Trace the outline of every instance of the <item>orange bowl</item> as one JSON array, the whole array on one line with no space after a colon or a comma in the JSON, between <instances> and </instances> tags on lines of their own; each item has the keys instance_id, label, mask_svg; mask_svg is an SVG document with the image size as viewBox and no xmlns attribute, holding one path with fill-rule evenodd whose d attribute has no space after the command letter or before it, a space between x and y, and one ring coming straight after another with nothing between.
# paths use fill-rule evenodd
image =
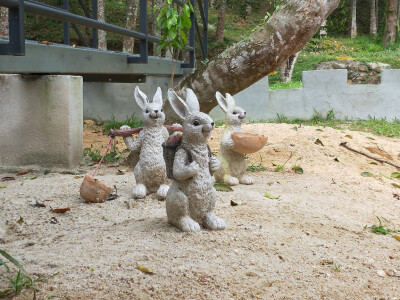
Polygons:
<instances>
[{"instance_id":1,"label":"orange bowl","mask_svg":"<svg viewBox=\"0 0 400 300\"><path fill-rule=\"evenodd\" d=\"M262 149L266 144L268 139L263 135L254 134L250 133L238 132L234 132L231 136L234 143L233 151L244 154L248 154L256 152Z\"/></svg>"}]
</instances>

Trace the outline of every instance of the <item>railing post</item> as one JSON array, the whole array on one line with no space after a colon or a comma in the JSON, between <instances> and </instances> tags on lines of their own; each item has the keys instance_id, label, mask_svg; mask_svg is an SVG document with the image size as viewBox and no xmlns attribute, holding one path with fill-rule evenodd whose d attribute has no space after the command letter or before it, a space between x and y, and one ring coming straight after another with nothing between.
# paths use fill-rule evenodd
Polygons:
<instances>
[{"instance_id":1,"label":"railing post","mask_svg":"<svg viewBox=\"0 0 400 300\"><path fill-rule=\"evenodd\" d=\"M63 23L64 37L64 43L65 45L69 45L70 43L69 24L69 22L65 22ZM63 8L67 11L69 11L69 0L63 0Z\"/></svg>"},{"instance_id":2,"label":"railing post","mask_svg":"<svg viewBox=\"0 0 400 300\"><path fill-rule=\"evenodd\" d=\"M98 9L97 0L92 0L92 18L95 20L99 19L98 18ZM94 28L93 28L92 32L93 40L92 47L97 49L98 47L98 29Z\"/></svg>"},{"instance_id":3,"label":"railing post","mask_svg":"<svg viewBox=\"0 0 400 300\"><path fill-rule=\"evenodd\" d=\"M205 25L203 29L203 46L205 55L204 59L206 60L208 56L208 0L204 0L204 20Z\"/></svg>"},{"instance_id":4,"label":"railing post","mask_svg":"<svg viewBox=\"0 0 400 300\"><path fill-rule=\"evenodd\" d=\"M24 26L24 4L23 0L18 0L16 5L8 8L9 17L8 22L9 20L9 42L6 44L0 44L0 55L10 55L21 56L25 55L25 49Z\"/></svg>"},{"instance_id":5,"label":"railing post","mask_svg":"<svg viewBox=\"0 0 400 300\"><path fill-rule=\"evenodd\" d=\"M128 64L129 63L144 63L144 64L148 62L148 52L147 31L147 0L140 0L140 5L139 9L140 15L140 20L139 29L140 33L145 34L145 38L140 39L140 56L138 57L129 56L127 59Z\"/></svg>"},{"instance_id":6,"label":"railing post","mask_svg":"<svg viewBox=\"0 0 400 300\"><path fill-rule=\"evenodd\" d=\"M190 16L191 21L192 25L189 31L189 47L193 48L191 49L189 53L189 61L190 62L181 64L181 67L184 68L194 68L195 57L194 46L194 37L195 19L195 15L193 11L191 11ZM193 10L195 7L195 2L194 0L190 0L191 6L192 4Z\"/></svg>"}]
</instances>

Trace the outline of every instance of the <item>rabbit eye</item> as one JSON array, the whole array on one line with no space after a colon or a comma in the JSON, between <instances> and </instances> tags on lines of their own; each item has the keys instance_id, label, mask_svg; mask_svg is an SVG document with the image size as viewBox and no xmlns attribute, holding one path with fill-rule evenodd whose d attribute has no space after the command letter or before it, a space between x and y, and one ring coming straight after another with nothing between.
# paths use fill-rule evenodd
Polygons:
<instances>
[{"instance_id":1,"label":"rabbit eye","mask_svg":"<svg viewBox=\"0 0 400 300\"><path fill-rule=\"evenodd\" d=\"M233 111L233 114L236 115L237 113L237 111Z\"/></svg>"},{"instance_id":2,"label":"rabbit eye","mask_svg":"<svg viewBox=\"0 0 400 300\"><path fill-rule=\"evenodd\" d=\"M160 112L163 112L163 109L161 109Z\"/></svg>"},{"instance_id":3,"label":"rabbit eye","mask_svg":"<svg viewBox=\"0 0 400 300\"><path fill-rule=\"evenodd\" d=\"M194 126L199 126L200 124L201 123L197 120L196 119L193 123Z\"/></svg>"},{"instance_id":4,"label":"rabbit eye","mask_svg":"<svg viewBox=\"0 0 400 300\"><path fill-rule=\"evenodd\" d=\"M146 113L149 113L149 111L150 110L146 109Z\"/></svg>"}]
</instances>

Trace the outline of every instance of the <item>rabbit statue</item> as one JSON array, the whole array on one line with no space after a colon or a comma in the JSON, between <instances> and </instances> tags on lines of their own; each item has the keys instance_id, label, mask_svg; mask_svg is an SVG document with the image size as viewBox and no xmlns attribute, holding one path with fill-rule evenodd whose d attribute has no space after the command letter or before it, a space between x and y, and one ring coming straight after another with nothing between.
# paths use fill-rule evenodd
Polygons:
<instances>
[{"instance_id":1,"label":"rabbit statue","mask_svg":"<svg viewBox=\"0 0 400 300\"><path fill-rule=\"evenodd\" d=\"M142 114L143 128L140 132L135 142L132 136L124 137L124 142L129 150L138 154L139 158L138 162L134 168L134 173L137 184L132 193L134 198L144 198L147 194L157 192L158 199L165 199L169 186L167 185L166 168L163 156L162 144L169 136L167 129L163 125L165 119L165 115L162 108L163 102L161 88L158 87L153 99L153 102L149 102L147 96L136 86L134 94L137 103L142 110ZM123 125L120 129L130 129L128 125Z\"/></svg>"},{"instance_id":2,"label":"rabbit statue","mask_svg":"<svg viewBox=\"0 0 400 300\"><path fill-rule=\"evenodd\" d=\"M233 151L234 143L231 137L232 133L241 131L241 125L247 113L240 107L236 105L232 96L228 92L225 99L220 92L216 92L217 101L220 107L225 113L225 128L221 140L218 157L221 162L221 167L215 174L216 181L232 186L240 184L250 185L254 183L254 179L246 174L247 166L244 155Z\"/></svg>"},{"instance_id":3,"label":"rabbit statue","mask_svg":"<svg viewBox=\"0 0 400 300\"><path fill-rule=\"evenodd\" d=\"M218 159L212 156L207 144L207 141L214 127L214 123L210 116L200 111L199 103L195 94L191 89L186 89L186 102L177 95L173 89L168 89L168 98L172 108L182 120L183 132L181 145L176 152L173 165L173 170L174 180L167 194L166 201L166 210L169 223L181 230L185 232L194 232L200 230L200 225L211 230L221 230L225 228L225 221L214 215L213 211L215 206L216 198L216 191L213 185L212 175L220 166ZM193 161L189 164L189 153Z\"/></svg>"}]
</instances>

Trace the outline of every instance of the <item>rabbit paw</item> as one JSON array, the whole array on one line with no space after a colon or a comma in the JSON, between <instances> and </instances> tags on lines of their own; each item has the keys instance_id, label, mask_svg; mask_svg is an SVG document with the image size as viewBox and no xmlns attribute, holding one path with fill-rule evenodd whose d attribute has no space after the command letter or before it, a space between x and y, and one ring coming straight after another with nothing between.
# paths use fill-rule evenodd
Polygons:
<instances>
[{"instance_id":1,"label":"rabbit paw","mask_svg":"<svg viewBox=\"0 0 400 300\"><path fill-rule=\"evenodd\" d=\"M164 200L166 197L167 193L169 189L169 186L164 184L162 185L160 185L159 190L158 188L157 195L159 200Z\"/></svg>"},{"instance_id":2,"label":"rabbit paw","mask_svg":"<svg viewBox=\"0 0 400 300\"><path fill-rule=\"evenodd\" d=\"M224 179L225 184L229 185L230 186L234 186L239 184L239 182L238 178L234 177L230 175L226 175Z\"/></svg>"},{"instance_id":3,"label":"rabbit paw","mask_svg":"<svg viewBox=\"0 0 400 300\"><path fill-rule=\"evenodd\" d=\"M204 220L204 224L203 222L204 227L205 227L211 230L221 230L225 229L226 225L224 220L214 215L214 213L210 212L212 213L208 213Z\"/></svg>"},{"instance_id":4,"label":"rabbit paw","mask_svg":"<svg viewBox=\"0 0 400 300\"><path fill-rule=\"evenodd\" d=\"M131 128L131 127L127 125L124 125L119 128L122 130L130 130Z\"/></svg>"},{"instance_id":5,"label":"rabbit paw","mask_svg":"<svg viewBox=\"0 0 400 300\"><path fill-rule=\"evenodd\" d=\"M197 162L194 161L187 166L187 171L190 176L191 177L192 177L198 174L199 170L199 166Z\"/></svg>"},{"instance_id":6,"label":"rabbit paw","mask_svg":"<svg viewBox=\"0 0 400 300\"><path fill-rule=\"evenodd\" d=\"M250 185L254 184L254 181L253 177L252 177L248 175L243 175L239 180L239 181L241 184Z\"/></svg>"},{"instance_id":7,"label":"rabbit paw","mask_svg":"<svg viewBox=\"0 0 400 300\"><path fill-rule=\"evenodd\" d=\"M143 198L145 197L147 193L147 189L146 189L145 185L141 184L138 184L133 190L132 195L133 193L133 198L138 199Z\"/></svg>"},{"instance_id":8,"label":"rabbit paw","mask_svg":"<svg viewBox=\"0 0 400 300\"><path fill-rule=\"evenodd\" d=\"M212 173L216 171L220 168L220 163L218 159L216 157L212 156L209 161L209 168L211 173L212 171Z\"/></svg>"},{"instance_id":9,"label":"rabbit paw","mask_svg":"<svg viewBox=\"0 0 400 300\"><path fill-rule=\"evenodd\" d=\"M231 139L230 139L226 142L226 146L228 149L232 149L234 146L234 141Z\"/></svg>"},{"instance_id":10,"label":"rabbit paw","mask_svg":"<svg viewBox=\"0 0 400 300\"><path fill-rule=\"evenodd\" d=\"M200 231L200 225L192 219L189 217L183 217L177 222L176 226L181 230L185 232L196 232Z\"/></svg>"}]
</instances>

